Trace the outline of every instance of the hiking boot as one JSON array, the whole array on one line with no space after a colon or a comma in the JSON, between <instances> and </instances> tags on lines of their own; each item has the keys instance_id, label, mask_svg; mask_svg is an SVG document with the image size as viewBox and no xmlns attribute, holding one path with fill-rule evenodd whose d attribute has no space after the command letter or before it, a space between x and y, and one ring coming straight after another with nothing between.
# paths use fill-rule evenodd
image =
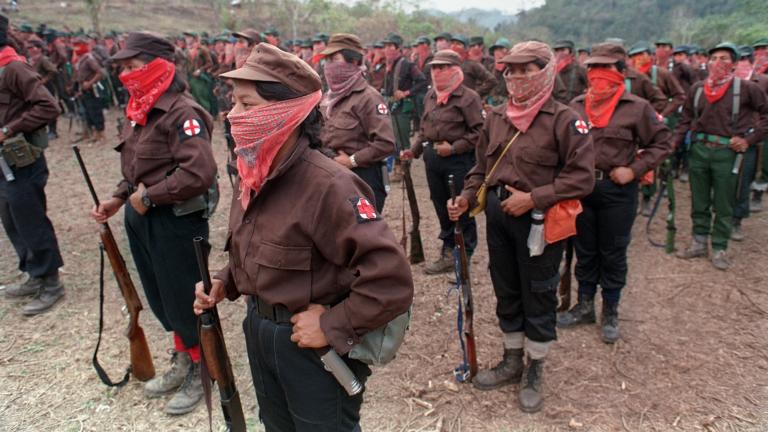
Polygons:
<instances>
[{"instance_id":1,"label":"hiking boot","mask_svg":"<svg viewBox=\"0 0 768 432\"><path fill-rule=\"evenodd\" d=\"M543 405L542 388L542 378L544 359L538 360L529 358L522 374L522 381L519 394L519 404L522 411L528 413L534 413L540 411Z\"/></svg>"},{"instance_id":2,"label":"hiking boot","mask_svg":"<svg viewBox=\"0 0 768 432\"><path fill-rule=\"evenodd\" d=\"M730 239L734 241L738 241L738 242L742 241L746 238L745 237L742 230L742 226L740 225L734 225L731 234Z\"/></svg>"},{"instance_id":3,"label":"hiking boot","mask_svg":"<svg viewBox=\"0 0 768 432\"><path fill-rule=\"evenodd\" d=\"M602 310L602 340L608 344L614 344L619 338L618 306L617 303L612 304L604 302Z\"/></svg>"},{"instance_id":4,"label":"hiking boot","mask_svg":"<svg viewBox=\"0 0 768 432\"><path fill-rule=\"evenodd\" d=\"M433 275L438 274L445 273L449 272L453 270L454 264L452 253L452 250L448 248L443 248L440 257L435 261L428 264L425 268L425 273L429 275Z\"/></svg>"},{"instance_id":5,"label":"hiking boot","mask_svg":"<svg viewBox=\"0 0 768 432\"><path fill-rule=\"evenodd\" d=\"M584 324L591 324L596 322L596 319L594 307L594 300L589 300L581 298L575 306L568 311L558 314L557 319L557 327L566 328Z\"/></svg>"},{"instance_id":6,"label":"hiking boot","mask_svg":"<svg viewBox=\"0 0 768 432\"><path fill-rule=\"evenodd\" d=\"M762 211L762 192L758 191L754 191L750 203L750 212L752 212L757 213Z\"/></svg>"},{"instance_id":7,"label":"hiking boot","mask_svg":"<svg viewBox=\"0 0 768 432\"><path fill-rule=\"evenodd\" d=\"M645 217L650 217L652 210L651 199L647 197L643 197L640 204L641 208L641 215Z\"/></svg>"},{"instance_id":8,"label":"hiking boot","mask_svg":"<svg viewBox=\"0 0 768 432\"><path fill-rule=\"evenodd\" d=\"M64 297L64 287L59 278L58 272L54 275L43 277L41 287L34 299L22 307L22 314L26 316L34 316L47 311L51 308Z\"/></svg>"},{"instance_id":9,"label":"hiking boot","mask_svg":"<svg viewBox=\"0 0 768 432\"><path fill-rule=\"evenodd\" d=\"M716 250L713 254L711 261L714 267L718 269L723 271L727 270L730 266L730 262L727 257L725 250Z\"/></svg>"},{"instance_id":10,"label":"hiking boot","mask_svg":"<svg viewBox=\"0 0 768 432\"><path fill-rule=\"evenodd\" d=\"M698 240L694 238L688 248L683 251L677 253L676 256L682 259L690 259L700 257L706 257L708 252L707 248L707 244Z\"/></svg>"},{"instance_id":11,"label":"hiking boot","mask_svg":"<svg viewBox=\"0 0 768 432\"><path fill-rule=\"evenodd\" d=\"M173 415L181 415L191 412L202 399L204 395L202 384L200 366L200 362L192 363L189 368L183 383L165 407L165 413Z\"/></svg>"},{"instance_id":12,"label":"hiking boot","mask_svg":"<svg viewBox=\"0 0 768 432\"><path fill-rule=\"evenodd\" d=\"M5 290L5 297L8 299L21 299L37 295L42 288L43 284L43 278L39 278L30 276L24 282L7 286Z\"/></svg>"},{"instance_id":13,"label":"hiking boot","mask_svg":"<svg viewBox=\"0 0 768 432\"><path fill-rule=\"evenodd\" d=\"M146 382L144 388L144 393L147 398L156 398L174 391L180 387L184 382L192 363L189 353L183 352L172 351L171 364L171 368L161 376L157 376Z\"/></svg>"},{"instance_id":14,"label":"hiking boot","mask_svg":"<svg viewBox=\"0 0 768 432\"><path fill-rule=\"evenodd\" d=\"M474 387L480 390L492 390L506 385L520 382L524 367L523 362L523 349L505 349L502 360L497 365L490 369L480 371L472 380Z\"/></svg>"}]
</instances>

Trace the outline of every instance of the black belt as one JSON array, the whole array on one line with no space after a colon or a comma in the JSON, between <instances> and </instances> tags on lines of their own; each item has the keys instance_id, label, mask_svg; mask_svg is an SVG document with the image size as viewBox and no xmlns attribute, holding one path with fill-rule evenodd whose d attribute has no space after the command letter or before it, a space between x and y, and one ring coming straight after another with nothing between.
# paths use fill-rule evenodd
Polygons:
<instances>
[{"instance_id":1,"label":"black belt","mask_svg":"<svg viewBox=\"0 0 768 432\"><path fill-rule=\"evenodd\" d=\"M255 296L250 296L249 304L253 307L257 317L278 323L290 323L290 320L293 315L285 306L279 305L272 305Z\"/></svg>"},{"instance_id":2,"label":"black belt","mask_svg":"<svg viewBox=\"0 0 768 432\"><path fill-rule=\"evenodd\" d=\"M609 173L606 172L601 170L595 169L594 171L595 177L595 181L601 181L599 180L609 179Z\"/></svg>"},{"instance_id":3,"label":"black belt","mask_svg":"<svg viewBox=\"0 0 768 432\"><path fill-rule=\"evenodd\" d=\"M490 191L496 195L498 197L499 201L503 201L510 197L511 196L511 192L509 192L506 188L504 184L500 184L498 185L490 187Z\"/></svg>"}]
</instances>

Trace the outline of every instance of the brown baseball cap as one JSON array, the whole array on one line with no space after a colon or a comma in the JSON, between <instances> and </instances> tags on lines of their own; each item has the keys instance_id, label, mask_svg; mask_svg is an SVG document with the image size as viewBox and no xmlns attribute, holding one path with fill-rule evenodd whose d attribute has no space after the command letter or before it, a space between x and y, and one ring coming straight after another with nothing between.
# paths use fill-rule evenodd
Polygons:
<instances>
[{"instance_id":1,"label":"brown baseball cap","mask_svg":"<svg viewBox=\"0 0 768 432\"><path fill-rule=\"evenodd\" d=\"M433 60L429 62L429 65L453 65L460 66L462 62L460 57L457 53L449 49L441 50L434 54Z\"/></svg>"},{"instance_id":2,"label":"brown baseball cap","mask_svg":"<svg viewBox=\"0 0 768 432\"><path fill-rule=\"evenodd\" d=\"M590 57L584 61L584 65L601 64L613 64L626 59L627 54L624 48L618 44L610 43L602 43L593 45Z\"/></svg>"},{"instance_id":3,"label":"brown baseball cap","mask_svg":"<svg viewBox=\"0 0 768 432\"><path fill-rule=\"evenodd\" d=\"M252 28L247 28L237 32L232 32L233 36L242 38L246 39L251 43L261 43L261 37L260 32Z\"/></svg>"},{"instance_id":4,"label":"brown baseball cap","mask_svg":"<svg viewBox=\"0 0 768 432\"><path fill-rule=\"evenodd\" d=\"M507 54L498 62L508 64L523 64L533 62L537 60L541 60L545 62L549 62L553 56L551 48L545 43L537 41L526 41L514 45Z\"/></svg>"},{"instance_id":5,"label":"brown baseball cap","mask_svg":"<svg viewBox=\"0 0 768 432\"><path fill-rule=\"evenodd\" d=\"M353 34L343 33L336 33L338 34L333 34L328 42L326 49L322 51L322 55L331 55L344 49L348 49L364 55L364 50L360 38Z\"/></svg>"},{"instance_id":6,"label":"brown baseball cap","mask_svg":"<svg viewBox=\"0 0 768 432\"><path fill-rule=\"evenodd\" d=\"M175 50L173 45L163 37L159 35L147 32L132 32L126 37L124 48L120 50L111 57L112 60L123 60L131 58L141 54L148 54L156 57L160 57L172 61L173 59Z\"/></svg>"},{"instance_id":7,"label":"brown baseball cap","mask_svg":"<svg viewBox=\"0 0 768 432\"><path fill-rule=\"evenodd\" d=\"M220 77L255 81L277 82L283 84L303 96L321 89L322 84L319 75L304 61L292 54L285 52L274 46L266 43L260 43L254 47L245 63L241 68L219 75Z\"/></svg>"}]
</instances>

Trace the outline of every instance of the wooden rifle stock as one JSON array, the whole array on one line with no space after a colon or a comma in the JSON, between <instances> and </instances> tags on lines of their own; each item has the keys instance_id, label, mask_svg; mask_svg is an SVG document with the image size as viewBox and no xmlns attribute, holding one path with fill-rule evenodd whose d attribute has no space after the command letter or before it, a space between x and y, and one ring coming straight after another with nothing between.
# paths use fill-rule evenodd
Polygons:
<instances>
[{"instance_id":1,"label":"wooden rifle stock","mask_svg":"<svg viewBox=\"0 0 768 432\"><path fill-rule=\"evenodd\" d=\"M558 289L558 298L559 302L557 310L559 312L567 311L570 307L571 303L572 269L572 265L574 254L574 238L571 237L566 240L565 247L565 258L561 272L561 277Z\"/></svg>"},{"instance_id":2,"label":"wooden rifle stock","mask_svg":"<svg viewBox=\"0 0 768 432\"><path fill-rule=\"evenodd\" d=\"M459 221L456 221L454 228L454 237L456 246L459 251L460 272L461 300L463 304L464 317L463 328L466 350L467 361L469 368L469 382L477 374L478 369L475 340L473 326L473 302L471 284L471 280L469 270L469 260L467 255L463 232ZM455 203L456 195L455 185L453 175L449 175L449 186L452 202Z\"/></svg>"},{"instance_id":3,"label":"wooden rifle stock","mask_svg":"<svg viewBox=\"0 0 768 432\"><path fill-rule=\"evenodd\" d=\"M100 228L100 236L103 249L106 253L121 293L124 299L129 316L129 323L125 333L130 342L130 363L129 370L139 381L146 381L154 377L155 370L146 337L142 328L139 324L139 315L143 307L124 260L108 223L103 223ZM95 204L99 206L99 200L81 155L77 146L72 146L73 150L80 168ZM94 366L106 385L123 385L127 380L126 378L122 384L113 384L103 372L96 358L99 345L98 344L93 358ZM99 343L101 339L101 326L100 324ZM103 279L102 281L102 302L103 300Z\"/></svg>"},{"instance_id":4,"label":"wooden rifle stock","mask_svg":"<svg viewBox=\"0 0 768 432\"><path fill-rule=\"evenodd\" d=\"M420 214L416 195L410 168L410 161L401 161L404 175L403 179L406 189L412 220L412 225L410 233L411 242L410 259L410 264L417 264L425 261L422 241L419 228L420 224Z\"/></svg>"},{"instance_id":5,"label":"wooden rifle stock","mask_svg":"<svg viewBox=\"0 0 768 432\"><path fill-rule=\"evenodd\" d=\"M246 423L230 360L228 354L216 306L210 309L204 310L199 319L199 330L202 355L202 377L209 417L209 428L211 420L211 380L218 383L222 411L228 431L235 432L247 432ZM196 256L201 277L206 294L210 294L212 286L208 268L208 255L211 247L203 237L196 237L193 241Z\"/></svg>"}]
</instances>

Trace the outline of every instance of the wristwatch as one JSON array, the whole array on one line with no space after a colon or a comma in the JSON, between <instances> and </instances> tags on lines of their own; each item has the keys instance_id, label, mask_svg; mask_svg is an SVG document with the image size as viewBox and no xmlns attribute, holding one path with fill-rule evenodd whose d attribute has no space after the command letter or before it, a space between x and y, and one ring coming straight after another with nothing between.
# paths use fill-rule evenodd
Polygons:
<instances>
[{"instance_id":1,"label":"wristwatch","mask_svg":"<svg viewBox=\"0 0 768 432\"><path fill-rule=\"evenodd\" d=\"M352 168L354 168L358 167L358 165L355 159L355 155L354 154L349 157L350 165L351 163Z\"/></svg>"},{"instance_id":2,"label":"wristwatch","mask_svg":"<svg viewBox=\"0 0 768 432\"><path fill-rule=\"evenodd\" d=\"M141 200L143 205L147 208L151 208L154 207L154 203L151 200L148 195L148 191L144 190L141 196Z\"/></svg>"},{"instance_id":3,"label":"wristwatch","mask_svg":"<svg viewBox=\"0 0 768 432\"><path fill-rule=\"evenodd\" d=\"M0 129L0 130L6 137L10 137L11 134L11 130L6 126L5 126Z\"/></svg>"}]
</instances>

